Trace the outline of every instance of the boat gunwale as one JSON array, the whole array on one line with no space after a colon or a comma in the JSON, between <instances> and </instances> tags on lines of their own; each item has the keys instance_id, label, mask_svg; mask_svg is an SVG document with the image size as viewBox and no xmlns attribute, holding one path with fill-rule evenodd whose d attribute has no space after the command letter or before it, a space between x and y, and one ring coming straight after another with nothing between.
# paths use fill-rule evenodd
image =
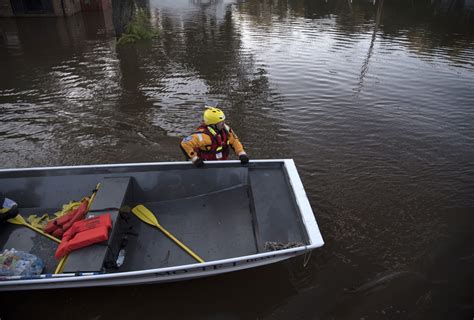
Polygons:
<instances>
[{"instance_id":1,"label":"boat gunwale","mask_svg":"<svg viewBox=\"0 0 474 320\"><path fill-rule=\"evenodd\" d=\"M309 239L310 245L316 245L317 248L325 244L321 234L320 230L310 204L303 185L295 164L293 159L284 159L285 165L284 167L288 175L289 181L292 187L296 204L306 230L305 230Z\"/></svg>"},{"instance_id":2,"label":"boat gunwale","mask_svg":"<svg viewBox=\"0 0 474 320\"><path fill-rule=\"evenodd\" d=\"M163 166L183 165L191 167L192 163L189 161L173 161L169 162L152 162L113 164L100 164L82 165L60 166L42 167L20 168L0 168L0 173L36 171L49 170L57 170L80 169L109 168L133 167L150 166ZM260 159L256 160L250 160L249 164L256 163L286 163L286 161L294 161L291 159ZM240 164L240 160L222 160L220 161L204 161L206 165L219 166L227 164Z\"/></svg>"},{"instance_id":3,"label":"boat gunwale","mask_svg":"<svg viewBox=\"0 0 474 320\"><path fill-rule=\"evenodd\" d=\"M65 276L49 277L37 279L30 279L0 280L0 291L4 285L5 286L22 285L44 283L66 282L85 281L94 279L99 280L121 278L135 277L159 273L168 273L185 270L193 271L197 271L200 269L220 265L235 263L245 261L248 263L252 261L263 260L263 258L275 258L278 256L283 256L289 254L311 250L320 246L312 245L298 247L280 250L232 258L218 260L202 263L196 263L178 266L163 268L148 269L135 271L126 271L122 272L87 275L74 275L66 277ZM207 270L202 270L200 271L204 272Z\"/></svg>"}]
</instances>

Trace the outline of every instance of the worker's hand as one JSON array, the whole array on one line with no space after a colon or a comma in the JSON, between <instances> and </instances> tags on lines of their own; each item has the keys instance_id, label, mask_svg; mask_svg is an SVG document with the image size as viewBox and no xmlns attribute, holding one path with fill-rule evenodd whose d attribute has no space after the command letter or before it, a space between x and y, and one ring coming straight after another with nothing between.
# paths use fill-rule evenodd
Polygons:
<instances>
[{"instance_id":1,"label":"worker's hand","mask_svg":"<svg viewBox=\"0 0 474 320\"><path fill-rule=\"evenodd\" d=\"M243 154L239 156L239 158L241 162L242 165L247 164L249 161L249 159L247 155L245 154Z\"/></svg>"},{"instance_id":2,"label":"worker's hand","mask_svg":"<svg viewBox=\"0 0 474 320\"><path fill-rule=\"evenodd\" d=\"M204 161L200 158L198 158L192 163L198 168L200 168L204 166L205 165Z\"/></svg>"}]
</instances>

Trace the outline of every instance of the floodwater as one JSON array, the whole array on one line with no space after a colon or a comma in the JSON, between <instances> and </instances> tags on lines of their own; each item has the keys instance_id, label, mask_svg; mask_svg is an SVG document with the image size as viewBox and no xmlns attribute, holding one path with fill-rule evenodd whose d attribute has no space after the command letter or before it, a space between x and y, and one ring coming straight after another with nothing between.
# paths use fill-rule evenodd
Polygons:
<instances>
[{"instance_id":1,"label":"floodwater","mask_svg":"<svg viewBox=\"0 0 474 320\"><path fill-rule=\"evenodd\" d=\"M160 32L154 40L117 48L112 12L80 14L67 19L45 18L0 19L0 167L18 167L183 160L177 143L197 126L205 103L222 107L252 158L294 158L327 245L314 252L306 268L301 258L260 268L203 279L160 285L12 293L0 295L0 318L132 319L137 318L190 319L473 319L474 313L474 2L470 0L352 0L304 0L174 1L150 1L151 22Z\"/></svg>"}]
</instances>

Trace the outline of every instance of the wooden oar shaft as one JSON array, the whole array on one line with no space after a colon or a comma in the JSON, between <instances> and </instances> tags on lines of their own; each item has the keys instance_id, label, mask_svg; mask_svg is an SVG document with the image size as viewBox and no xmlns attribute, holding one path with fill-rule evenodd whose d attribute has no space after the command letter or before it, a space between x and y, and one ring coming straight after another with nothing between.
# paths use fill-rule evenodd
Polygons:
<instances>
[{"instance_id":1,"label":"wooden oar shaft","mask_svg":"<svg viewBox=\"0 0 474 320\"><path fill-rule=\"evenodd\" d=\"M160 229L160 230L177 244L184 250L199 262L202 263L206 262L195 253L181 242L159 224L156 224L155 226Z\"/></svg>"}]
</instances>

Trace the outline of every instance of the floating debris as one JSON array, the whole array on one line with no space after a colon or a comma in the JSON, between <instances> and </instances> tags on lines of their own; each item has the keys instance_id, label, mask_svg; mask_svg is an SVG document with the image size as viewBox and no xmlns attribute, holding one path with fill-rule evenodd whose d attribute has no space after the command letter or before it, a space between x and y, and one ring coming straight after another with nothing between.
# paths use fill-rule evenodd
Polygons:
<instances>
[{"instance_id":1,"label":"floating debris","mask_svg":"<svg viewBox=\"0 0 474 320\"><path fill-rule=\"evenodd\" d=\"M265 249L271 251L275 251L280 250L297 247L304 246L304 244L300 242L291 242L287 243L275 242L265 242Z\"/></svg>"},{"instance_id":2,"label":"floating debris","mask_svg":"<svg viewBox=\"0 0 474 320\"><path fill-rule=\"evenodd\" d=\"M130 43L134 43L139 40L143 39L148 40L158 35L158 30L151 24L150 19L149 12L142 8L136 8L131 20L127 25L124 33L120 37L117 42L118 45L124 45Z\"/></svg>"}]
</instances>

